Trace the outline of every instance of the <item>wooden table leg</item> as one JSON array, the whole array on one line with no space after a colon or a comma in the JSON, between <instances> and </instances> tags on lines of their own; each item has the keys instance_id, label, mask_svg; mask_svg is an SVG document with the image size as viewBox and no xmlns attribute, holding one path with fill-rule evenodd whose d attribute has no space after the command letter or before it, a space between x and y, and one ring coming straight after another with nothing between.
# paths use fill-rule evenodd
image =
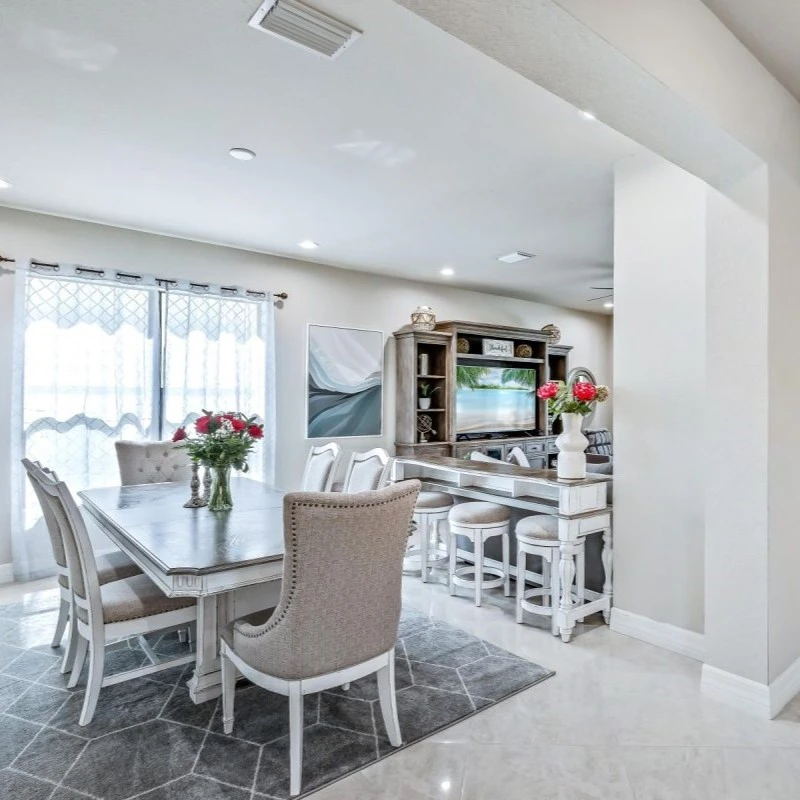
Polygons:
<instances>
[{"instance_id":1,"label":"wooden table leg","mask_svg":"<svg viewBox=\"0 0 800 800\"><path fill-rule=\"evenodd\" d=\"M611 531L607 529L603 531L602 537L603 543L601 558L604 571L604 579L603 594L607 604L606 608L602 611L606 624L610 624L611 606L613 595L613 582L612 578L613 566L613 547Z\"/></svg>"},{"instance_id":2,"label":"wooden table leg","mask_svg":"<svg viewBox=\"0 0 800 800\"><path fill-rule=\"evenodd\" d=\"M560 557L559 570L561 597L559 619L559 631L563 642L569 643L576 623L570 614L574 606L572 587L576 571L574 554L575 550L573 542L562 541L560 545Z\"/></svg>"},{"instance_id":3,"label":"wooden table leg","mask_svg":"<svg viewBox=\"0 0 800 800\"><path fill-rule=\"evenodd\" d=\"M221 668L219 652L219 631L228 621L228 597L226 593L198 597L197 639L196 646L196 664L193 677L187 682L191 699L197 704L219 697L221 693Z\"/></svg>"}]
</instances>

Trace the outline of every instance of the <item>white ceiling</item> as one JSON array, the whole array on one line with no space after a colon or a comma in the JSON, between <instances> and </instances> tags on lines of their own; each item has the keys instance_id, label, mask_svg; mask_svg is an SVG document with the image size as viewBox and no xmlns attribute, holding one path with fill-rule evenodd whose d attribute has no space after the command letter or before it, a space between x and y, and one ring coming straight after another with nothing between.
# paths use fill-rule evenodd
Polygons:
<instances>
[{"instance_id":1,"label":"white ceiling","mask_svg":"<svg viewBox=\"0 0 800 800\"><path fill-rule=\"evenodd\" d=\"M638 145L600 123L585 121L576 109L389 0L314 0L365 33L334 62L322 59L246 26L259 0L176 0L154 3L99 0L4 0L0 20L0 175L14 184L0 195L1 204L298 257L373 272L458 285L602 312L591 286L608 286L612 276L612 170L615 160L638 151ZM496 256L518 249L534 252L537 258L514 265L498 264ZM248 163L233 160L226 152L233 146L252 148L259 156ZM310 257L296 245L306 238L321 243ZM452 279L438 275L444 265L456 270Z\"/></svg>"},{"instance_id":2,"label":"white ceiling","mask_svg":"<svg viewBox=\"0 0 800 800\"><path fill-rule=\"evenodd\" d=\"M739 39L785 87L800 100L800 2L796 0L702 0Z\"/></svg>"}]
</instances>

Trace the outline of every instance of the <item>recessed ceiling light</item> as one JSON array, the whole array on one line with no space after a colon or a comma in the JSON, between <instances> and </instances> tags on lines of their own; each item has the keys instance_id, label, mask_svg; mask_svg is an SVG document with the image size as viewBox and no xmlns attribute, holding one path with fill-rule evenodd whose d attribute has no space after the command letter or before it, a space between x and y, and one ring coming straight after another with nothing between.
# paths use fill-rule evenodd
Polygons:
<instances>
[{"instance_id":1,"label":"recessed ceiling light","mask_svg":"<svg viewBox=\"0 0 800 800\"><path fill-rule=\"evenodd\" d=\"M583 118L590 121L594 121L597 119L596 115L592 112L588 110L582 110L580 113Z\"/></svg>"},{"instance_id":2,"label":"recessed ceiling light","mask_svg":"<svg viewBox=\"0 0 800 800\"><path fill-rule=\"evenodd\" d=\"M526 260L533 257L534 254L521 251L515 251L515 252L498 257L497 260L506 263L515 263Z\"/></svg>"},{"instance_id":3,"label":"recessed ceiling light","mask_svg":"<svg viewBox=\"0 0 800 800\"><path fill-rule=\"evenodd\" d=\"M298 246L303 249L312 250L318 248L319 245L315 242L311 240L305 240L298 243Z\"/></svg>"},{"instance_id":4,"label":"recessed ceiling light","mask_svg":"<svg viewBox=\"0 0 800 800\"><path fill-rule=\"evenodd\" d=\"M454 269L449 267L445 267L440 270L440 273L444 276L450 276L454 275Z\"/></svg>"},{"instance_id":5,"label":"recessed ceiling light","mask_svg":"<svg viewBox=\"0 0 800 800\"><path fill-rule=\"evenodd\" d=\"M603 307L609 309L614 308L614 303L609 301L610 302L605 302L603 305Z\"/></svg>"},{"instance_id":6,"label":"recessed ceiling light","mask_svg":"<svg viewBox=\"0 0 800 800\"><path fill-rule=\"evenodd\" d=\"M238 160L247 161L255 159L256 154L254 151L244 148L235 147L230 149L229 154L234 158Z\"/></svg>"},{"instance_id":7,"label":"recessed ceiling light","mask_svg":"<svg viewBox=\"0 0 800 800\"><path fill-rule=\"evenodd\" d=\"M0 179L0 189L8 189L12 188L12 184L8 181L1 178Z\"/></svg>"}]
</instances>

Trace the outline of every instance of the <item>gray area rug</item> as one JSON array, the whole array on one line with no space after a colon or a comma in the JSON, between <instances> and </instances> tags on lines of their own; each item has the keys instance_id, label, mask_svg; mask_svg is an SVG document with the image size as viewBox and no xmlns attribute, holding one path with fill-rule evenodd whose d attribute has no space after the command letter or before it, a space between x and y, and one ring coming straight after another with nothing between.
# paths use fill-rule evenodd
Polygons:
<instances>
[{"instance_id":1,"label":"gray area rug","mask_svg":"<svg viewBox=\"0 0 800 800\"><path fill-rule=\"evenodd\" d=\"M61 650L50 649L58 601L57 592L40 592L24 603L0 607L0 797L16 800L127 800L254 800L258 798L288 798L288 700L246 683L237 689L234 735L223 735L219 700L193 705L185 685L193 667L181 667L102 689L95 719L85 729L77 725L86 675L72 692L59 672ZM396 662L397 699L404 746L417 742L551 676L552 672L414 610L405 609L400 626ZM377 701L375 676L354 682L348 690L329 691L306 697L303 787L306 794L397 751L387 741ZM124 642L110 646L106 662L108 672L130 669L146 662L143 651ZM187 652L174 633L150 640L157 652L166 655Z\"/></svg>"}]
</instances>

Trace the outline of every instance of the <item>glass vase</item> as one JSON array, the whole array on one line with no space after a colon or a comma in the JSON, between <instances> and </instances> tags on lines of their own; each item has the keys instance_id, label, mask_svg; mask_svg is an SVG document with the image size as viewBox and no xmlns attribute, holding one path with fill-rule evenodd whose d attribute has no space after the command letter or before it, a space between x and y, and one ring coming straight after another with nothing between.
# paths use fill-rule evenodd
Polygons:
<instances>
[{"instance_id":1,"label":"glass vase","mask_svg":"<svg viewBox=\"0 0 800 800\"><path fill-rule=\"evenodd\" d=\"M211 466L211 473L212 482L208 504L209 511L228 511L232 509L233 505L230 480L231 467L228 465L224 466Z\"/></svg>"}]
</instances>

